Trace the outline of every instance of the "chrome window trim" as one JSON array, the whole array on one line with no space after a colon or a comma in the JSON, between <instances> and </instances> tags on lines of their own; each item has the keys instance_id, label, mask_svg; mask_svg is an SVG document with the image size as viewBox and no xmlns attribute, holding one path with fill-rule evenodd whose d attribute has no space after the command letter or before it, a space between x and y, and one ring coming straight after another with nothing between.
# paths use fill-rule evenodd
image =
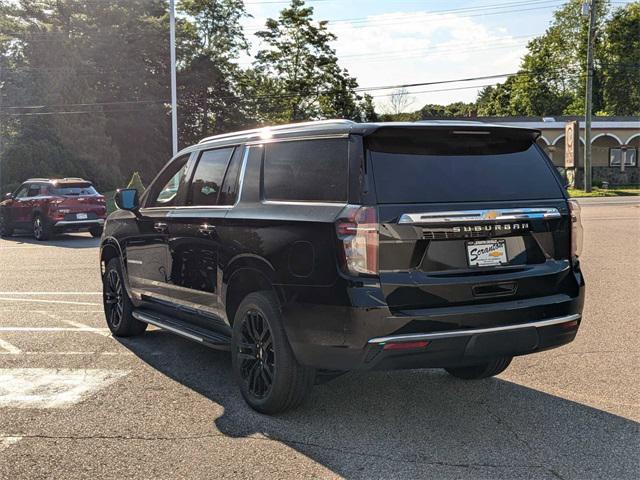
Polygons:
<instances>
[{"instance_id":1,"label":"chrome window trim","mask_svg":"<svg viewBox=\"0 0 640 480\"><path fill-rule=\"evenodd\" d=\"M547 219L561 218L561 214L557 208L517 208L513 209L495 209L451 211L439 212L415 213L406 213L401 215L398 222L400 224L417 224L440 223L475 222L492 222L524 220Z\"/></svg>"},{"instance_id":2,"label":"chrome window trim","mask_svg":"<svg viewBox=\"0 0 640 480\"><path fill-rule=\"evenodd\" d=\"M470 336L480 334L516 330L534 327L539 328L570 322L581 318L581 314L573 314L571 315L526 323L496 327L447 331L421 334L408 334L373 338L368 341L368 344L383 344L389 342L417 341L422 340L432 340L465 336Z\"/></svg>"},{"instance_id":3,"label":"chrome window trim","mask_svg":"<svg viewBox=\"0 0 640 480\"><path fill-rule=\"evenodd\" d=\"M207 206L203 205L175 206L169 207L165 206L161 207L153 207L141 208L141 213L148 211L154 211L167 210L167 217L175 217L180 216L180 211L203 210L229 210L237 206L240 201L242 195L244 183L244 178L250 149L247 145L244 151L239 175L238 190L238 194L234 204L232 205L211 205ZM177 214L172 215L175 211Z\"/></svg>"}]
</instances>

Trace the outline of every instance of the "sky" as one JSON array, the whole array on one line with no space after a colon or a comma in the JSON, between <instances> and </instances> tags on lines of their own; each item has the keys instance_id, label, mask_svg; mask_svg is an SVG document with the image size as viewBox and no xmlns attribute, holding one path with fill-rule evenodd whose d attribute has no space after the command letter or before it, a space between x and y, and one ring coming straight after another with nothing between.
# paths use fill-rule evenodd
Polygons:
<instances>
[{"instance_id":1,"label":"sky","mask_svg":"<svg viewBox=\"0 0 640 480\"><path fill-rule=\"evenodd\" d=\"M369 87L428 82L511 73L517 71L528 41L544 32L552 19L553 12L565 2L561 0L445 0L307 0L308 5L313 6L315 20L329 20L329 29L338 37L334 44L341 66L348 69L362 87ZM412 103L404 110L409 111L417 110L427 103L446 104L458 101L474 102L480 87L505 79L496 79L444 84L410 88ZM278 12L290 2L275 0L246 0L245 4L252 17L244 21L245 30L253 46L253 53L260 45L253 33L262 27L266 18L277 18ZM389 108L389 96L392 90L371 91L378 110L386 112ZM240 63L249 63L251 59L245 58ZM614 2L617 7L624 2Z\"/></svg>"}]
</instances>

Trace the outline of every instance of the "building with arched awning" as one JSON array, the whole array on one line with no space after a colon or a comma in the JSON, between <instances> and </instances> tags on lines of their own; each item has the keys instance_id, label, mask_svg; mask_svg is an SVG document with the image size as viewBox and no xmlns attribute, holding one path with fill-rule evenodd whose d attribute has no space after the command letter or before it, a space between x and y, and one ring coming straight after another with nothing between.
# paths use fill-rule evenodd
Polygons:
<instances>
[{"instance_id":1,"label":"building with arched awning","mask_svg":"<svg viewBox=\"0 0 640 480\"><path fill-rule=\"evenodd\" d=\"M595 184L606 180L610 185L640 185L640 167L638 166L640 154L640 117L594 117L592 121L592 177ZM578 168L584 168L584 117L570 116L552 117L480 117L471 119L484 122L537 129L541 131L541 135L537 142L553 162L556 167L563 168L565 164L565 127L568 122L578 121L580 142Z\"/></svg>"}]
</instances>

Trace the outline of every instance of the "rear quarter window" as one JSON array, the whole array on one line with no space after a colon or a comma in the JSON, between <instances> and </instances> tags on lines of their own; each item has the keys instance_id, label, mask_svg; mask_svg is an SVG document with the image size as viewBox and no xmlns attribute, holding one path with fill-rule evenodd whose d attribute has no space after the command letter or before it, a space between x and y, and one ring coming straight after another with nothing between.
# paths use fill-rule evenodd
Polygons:
<instances>
[{"instance_id":1,"label":"rear quarter window","mask_svg":"<svg viewBox=\"0 0 640 480\"><path fill-rule=\"evenodd\" d=\"M265 200L289 201L343 202L347 200L348 144L346 139L321 139L315 140L275 142L266 145L265 152L263 174L263 196Z\"/></svg>"}]
</instances>

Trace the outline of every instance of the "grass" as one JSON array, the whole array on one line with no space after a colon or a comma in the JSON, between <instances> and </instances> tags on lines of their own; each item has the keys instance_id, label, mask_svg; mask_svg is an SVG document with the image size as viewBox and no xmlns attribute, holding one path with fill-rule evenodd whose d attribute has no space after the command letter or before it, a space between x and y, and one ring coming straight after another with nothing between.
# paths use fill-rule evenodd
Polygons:
<instances>
[{"instance_id":1,"label":"grass","mask_svg":"<svg viewBox=\"0 0 640 480\"><path fill-rule=\"evenodd\" d=\"M616 187L607 189L603 189L598 187L593 187L592 192L588 193L583 190L571 188L568 191L571 197L605 197L628 196L635 196L640 195L640 188L636 187Z\"/></svg>"}]
</instances>

